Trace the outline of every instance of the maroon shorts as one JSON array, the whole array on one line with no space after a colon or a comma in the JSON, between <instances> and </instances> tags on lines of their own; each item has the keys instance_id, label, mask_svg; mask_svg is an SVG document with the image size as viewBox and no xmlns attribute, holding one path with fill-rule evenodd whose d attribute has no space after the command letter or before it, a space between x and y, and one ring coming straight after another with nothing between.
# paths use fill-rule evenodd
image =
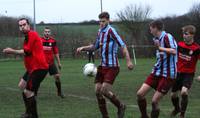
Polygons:
<instances>
[{"instance_id":1,"label":"maroon shorts","mask_svg":"<svg viewBox=\"0 0 200 118\"><path fill-rule=\"evenodd\" d=\"M95 79L95 83L101 83L105 82L111 84L113 84L115 79L119 72L119 67L105 67L99 66L97 70L97 74Z\"/></svg>"},{"instance_id":2,"label":"maroon shorts","mask_svg":"<svg viewBox=\"0 0 200 118\"><path fill-rule=\"evenodd\" d=\"M152 74L150 74L147 78L145 82L147 84L156 90L164 94L168 94L166 93L171 89L175 82L175 79L168 78L164 77L159 77L155 76Z\"/></svg>"}]
</instances>

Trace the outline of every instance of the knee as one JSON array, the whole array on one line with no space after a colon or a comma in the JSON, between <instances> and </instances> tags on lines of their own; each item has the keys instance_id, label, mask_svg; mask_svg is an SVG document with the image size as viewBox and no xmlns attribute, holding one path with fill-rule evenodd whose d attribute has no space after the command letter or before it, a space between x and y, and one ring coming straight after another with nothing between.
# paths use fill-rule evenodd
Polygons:
<instances>
[{"instance_id":1,"label":"knee","mask_svg":"<svg viewBox=\"0 0 200 118\"><path fill-rule=\"evenodd\" d=\"M178 97L177 93L171 93L171 98L175 98Z\"/></svg>"},{"instance_id":2,"label":"knee","mask_svg":"<svg viewBox=\"0 0 200 118\"><path fill-rule=\"evenodd\" d=\"M26 90L25 88L24 93L27 99L28 98L35 96L34 92L29 90Z\"/></svg>"},{"instance_id":3,"label":"knee","mask_svg":"<svg viewBox=\"0 0 200 118\"><path fill-rule=\"evenodd\" d=\"M100 91L103 95L107 95L107 88L103 86Z\"/></svg>"},{"instance_id":4,"label":"knee","mask_svg":"<svg viewBox=\"0 0 200 118\"><path fill-rule=\"evenodd\" d=\"M59 81L60 77L60 76L61 75L58 74L54 75L55 80L58 81Z\"/></svg>"},{"instance_id":5,"label":"knee","mask_svg":"<svg viewBox=\"0 0 200 118\"><path fill-rule=\"evenodd\" d=\"M140 100L144 99L144 94L142 92L138 91L137 94L137 99Z\"/></svg>"},{"instance_id":6,"label":"knee","mask_svg":"<svg viewBox=\"0 0 200 118\"><path fill-rule=\"evenodd\" d=\"M186 91L181 91L181 96L187 96L188 94L188 92Z\"/></svg>"}]
</instances>

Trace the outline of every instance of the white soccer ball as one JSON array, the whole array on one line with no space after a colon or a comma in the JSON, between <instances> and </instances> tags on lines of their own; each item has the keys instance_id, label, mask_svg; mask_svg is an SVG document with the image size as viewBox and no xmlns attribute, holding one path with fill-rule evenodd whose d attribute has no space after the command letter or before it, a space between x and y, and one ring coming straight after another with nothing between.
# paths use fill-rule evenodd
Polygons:
<instances>
[{"instance_id":1,"label":"white soccer ball","mask_svg":"<svg viewBox=\"0 0 200 118\"><path fill-rule=\"evenodd\" d=\"M96 68L95 64L91 63L87 63L83 68L83 74L88 77L92 77L96 76L97 72L97 66Z\"/></svg>"}]
</instances>

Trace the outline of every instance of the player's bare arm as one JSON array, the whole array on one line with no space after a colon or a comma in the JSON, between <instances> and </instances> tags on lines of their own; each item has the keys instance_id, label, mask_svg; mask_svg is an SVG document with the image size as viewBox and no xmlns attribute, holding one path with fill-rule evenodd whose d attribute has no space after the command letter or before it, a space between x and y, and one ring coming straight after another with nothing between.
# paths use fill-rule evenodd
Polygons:
<instances>
[{"instance_id":1,"label":"player's bare arm","mask_svg":"<svg viewBox=\"0 0 200 118\"><path fill-rule=\"evenodd\" d=\"M173 54L176 55L176 49L170 48L165 48L160 46L159 41L154 41L154 45L156 46L158 50L165 52L169 54Z\"/></svg>"},{"instance_id":2,"label":"player's bare arm","mask_svg":"<svg viewBox=\"0 0 200 118\"><path fill-rule=\"evenodd\" d=\"M3 53L9 54L13 54L24 55L25 54L23 49L18 50L11 48L5 48L4 50L3 48Z\"/></svg>"},{"instance_id":3,"label":"player's bare arm","mask_svg":"<svg viewBox=\"0 0 200 118\"><path fill-rule=\"evenodd\" d=\"M158 47L159 50L167 53L170 54L176 55L176 49L170 48L159 47L161 46Z\"/></svg>"},{"instance_id":4,"label":"player's bare arm","mask_svg":"<svg viewBox=\"0 0 200 118\"><path fill-rule=\"evenodd\" d=\"M62 66L60 60L59 54L55 54L55 58L56 58L59 69L61 69Z\"/></svg>"},{"instance_id":5,"label":"player's bare arm","mask_svg":"<svg viewBox=\"0 0 200 118\"><path fill-rule=\"evenodd\" d=\"M133 69L133 65L128 51L127 47L123 47L122 50L124 56L125 56L128 69L131 70Z\"/></svg>"},{"instance_id":6,"label":"player's bare arm","mask_svg":"<svg viewBox=\"0 0 200 118\"><path fill-rule=\"evenodd\" d=\"M81 53L79 52L83 51L95 50L95 48L93 44L86 46L84 46L77 48L77 53Z\"/></svg>"}]
</instances>

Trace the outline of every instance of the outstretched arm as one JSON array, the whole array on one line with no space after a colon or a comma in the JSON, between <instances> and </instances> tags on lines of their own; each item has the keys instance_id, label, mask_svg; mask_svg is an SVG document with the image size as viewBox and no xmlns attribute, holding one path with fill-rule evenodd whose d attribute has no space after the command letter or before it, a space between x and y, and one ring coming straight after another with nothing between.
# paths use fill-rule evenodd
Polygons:
<instances>
[{"instance_id":1,"label":"outstretched arm","mask_svg":"<svg viewBox=\"0 0 200 118\"><path fill-rule=\"evenodd\" d=\"M16 54L21 55L25 55L24 50L23 49L17 50L16 50L12 48L5 48L4 50L3 48L3 53L10 54Z\"/></svg>"},{"instance_id":2,"label":"outstretched arm","mask_svg":"<svg viewBox=\"0 0 200 118\"><path fill-rule=\"evenodd\" d=\"M84 46L77 48L77 53L80 53L82 51L86 51L93 50L94 52L95 48L95 47L92 43L91 45L85 46Z\"/></svg>"}]
</instances>

